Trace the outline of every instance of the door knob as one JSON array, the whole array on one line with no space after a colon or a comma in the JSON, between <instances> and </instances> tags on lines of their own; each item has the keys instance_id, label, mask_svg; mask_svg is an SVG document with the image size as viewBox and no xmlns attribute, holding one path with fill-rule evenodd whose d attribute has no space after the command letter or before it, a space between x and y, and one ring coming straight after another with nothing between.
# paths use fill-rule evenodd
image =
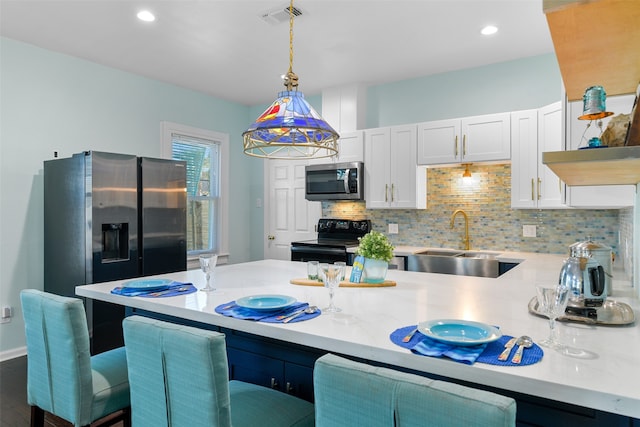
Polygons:
<instances>
[{"instance_id":1,"label":"door knob","mask_svg":"<svg viewBox=\"0 0 640 427\"><path fill-rule=\"evenodd\" d=\"M271 235L268 235L268 240L275 240L275 236Z\"/></svg>"}]
</instances>

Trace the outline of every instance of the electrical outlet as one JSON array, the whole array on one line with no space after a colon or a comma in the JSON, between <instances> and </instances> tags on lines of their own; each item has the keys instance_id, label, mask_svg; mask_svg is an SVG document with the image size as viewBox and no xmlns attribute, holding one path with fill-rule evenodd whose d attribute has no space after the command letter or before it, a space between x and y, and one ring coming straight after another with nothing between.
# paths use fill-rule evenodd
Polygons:
<instances>
[{"instance_id":1,"label":"electrical outlet","mask_svg":"<svg viewBox=\"0 0 640 427\"><path fill-rule=\"evenodd\" d=\"M388 224L388 233L391 234L398 234L399 230L398 225L397 223L392 223Z\"/></svg>"},{"instance_id":2,"label":"electrical outlet","mask_svg":"<svg viewBox=\"0 0 640 427\"><path fill-rule=\"evenodd\" d=\"M1 314L0 323L9 323L11 320L12 315L13 317L13 311L12 307L8 306L3 306L2 309Z\"/></svg>"},{"instance_id":3,"label":"electrical outlet","mask_svg":"<svg viewBox=\"0 0 640 427\"><path fill-rule=\"evenodd\" d=\"M523 237L536 237L536 225L523 225Z\"/></svg>"}]
</instances>

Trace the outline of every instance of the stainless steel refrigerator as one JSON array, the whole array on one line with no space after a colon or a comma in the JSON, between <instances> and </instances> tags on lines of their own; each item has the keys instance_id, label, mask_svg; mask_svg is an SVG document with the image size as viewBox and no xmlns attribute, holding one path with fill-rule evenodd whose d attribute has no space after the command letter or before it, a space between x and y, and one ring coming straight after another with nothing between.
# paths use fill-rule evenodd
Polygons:
<instances>
[{"instance_id":1,"label":"stainless steel refrigerator","mask_svg":"<svg viewBox=\"0 0 640 427\"><path fill-rule=\"evenodd\" d=\"M75 297L75 286L186 270L186 162L93 151L87 151L65 158L44 161L44 291ZM121 322L126 314L123 307L104 302L85 300L93 354L123 345Z\"/></svg>"}]
</instances>

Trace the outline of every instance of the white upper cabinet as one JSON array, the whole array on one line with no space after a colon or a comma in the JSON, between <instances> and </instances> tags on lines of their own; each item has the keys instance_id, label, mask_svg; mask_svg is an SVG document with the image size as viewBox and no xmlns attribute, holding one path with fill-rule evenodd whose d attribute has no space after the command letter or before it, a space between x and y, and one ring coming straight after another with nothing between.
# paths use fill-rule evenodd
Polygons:
<instances>
[{"instance_id":1,"label":"white upper cabinet","mask_svg":"<svg viewBox=\"0 0 640 427\"><path fill-rule=\"evenodd\" d=\"M564 184L556 174L552 170L542 163L542 152L562 150L563 145L564 117L564 112L561 101L541 108L537 111L538 121L538 139L537 166L538 176L539 182L537 194L538 204L538 208L561 208L566 207L564 204Z\"/></svg>"},{"instance_id":2,"label":"white upper cabinet","mask_svg":"<svg viewBox=\"0 0 640 427\"><path fill-rule=\"evenodd\" d=\"M557 151L562 149L562 131L563 113L561 101L539 109L525 110L511 113L511 208L563 208L563 184L560 180L549 168L542 164L542 151Z\"/></svg>"},{"instance_id":3,"label":"white upper cabinet","mask_svg":"<svg viewBox=\"0 0 640 427\"><path fill-rule=\"evenodd\" d=\"M510 113L500 113L454 119L427 122L418 124L418 164L425 165L433 165L453 163L470 163L474 162L510 160L511 156L510 127Z\"/></svg>"},{"instance_id":4,"label":"white upper cabinet","mask_svg":"<svg viewBox=\"0 0 640 427\"><path fill-rule=\"evenodd\" d=\"M367 208L391 208L422 209L426 208L426 167L417 165L416 158L416 125L407 125L364 130L365 172L365 199Z\"/></svg>"},{"instance_id":5,"label":"white upper cabinet","mask_svg":"<svg viewBox=\"0 0 640 427\"><path fill-rule=\"evenodd\" d=\"M338 140L338 154L330 157L309 159L309 164L323 164L349 162L364 162L364 134L362 130L358 131L346 132L340 133L340 137Z\"/></svg>"},{"instance_id":6,"label":"white upper cabinet","mask_svg":"<svg viewBox=\"0 0 640 427\"><path fill-rule=\"evenodd\" d=\"M445 120L433 121L418 124L418 144L417 148L418 164L430 165L435 164L460 163L460 145L461 123L460 119Z\"/></svg>"},{"instance_id":7,"label":"white upper cabinet","mask_svg":"<svg viewBox=\"0 0 640 427\"><path fill-rule=\"evenodd\" d=\"M334 156L337 162L364 162L364 135L362 130L358 131L346 132L341 133L338 142L338 146L339 152L337 156Z\"/></svg>"},{"instance_id":8,"label":"white upper cabinet","mask_svg":"<svg viewBox=\"0 0 640 427\"><path fill-rule=\"evenodd\" d=\"M635 185L604 185L602 186L567 186L566 193L566 202L568 206L580 208L617 208L634 206L635 196ZM597 121L593 121L587 129L590 122L578 119L583 113L583 101L567 102L566 109L567 137L566 150L575 150L587 146L590 138L600 136L600 128ZM631 112L635 98L633 95L606 97L606 110L616 113L612 116L602 119L602 130L606 129L611 118L620 113L627 114Z\"/></svg>"}]
</instances>

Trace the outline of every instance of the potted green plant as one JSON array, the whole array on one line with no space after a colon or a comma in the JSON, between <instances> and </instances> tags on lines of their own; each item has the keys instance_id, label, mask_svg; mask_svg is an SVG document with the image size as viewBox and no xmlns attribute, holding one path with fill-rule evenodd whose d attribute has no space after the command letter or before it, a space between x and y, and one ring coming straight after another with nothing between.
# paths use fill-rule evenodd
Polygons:
<instances>
[{"instance_id":1,"label":"potted green plant","mask_svg":"<svg viewBox=\"0 0 640 427\"><path fill-rule=\"evenodd\" d=\"M359 245L356 251L356 255L360 255L365 258L363 272L363 281L369 283L382 283L385 279L388 267L388 263L393 257L394 246L391 244L386 235L373 230L359 238Z\"/></svg>"}]
</instances>

